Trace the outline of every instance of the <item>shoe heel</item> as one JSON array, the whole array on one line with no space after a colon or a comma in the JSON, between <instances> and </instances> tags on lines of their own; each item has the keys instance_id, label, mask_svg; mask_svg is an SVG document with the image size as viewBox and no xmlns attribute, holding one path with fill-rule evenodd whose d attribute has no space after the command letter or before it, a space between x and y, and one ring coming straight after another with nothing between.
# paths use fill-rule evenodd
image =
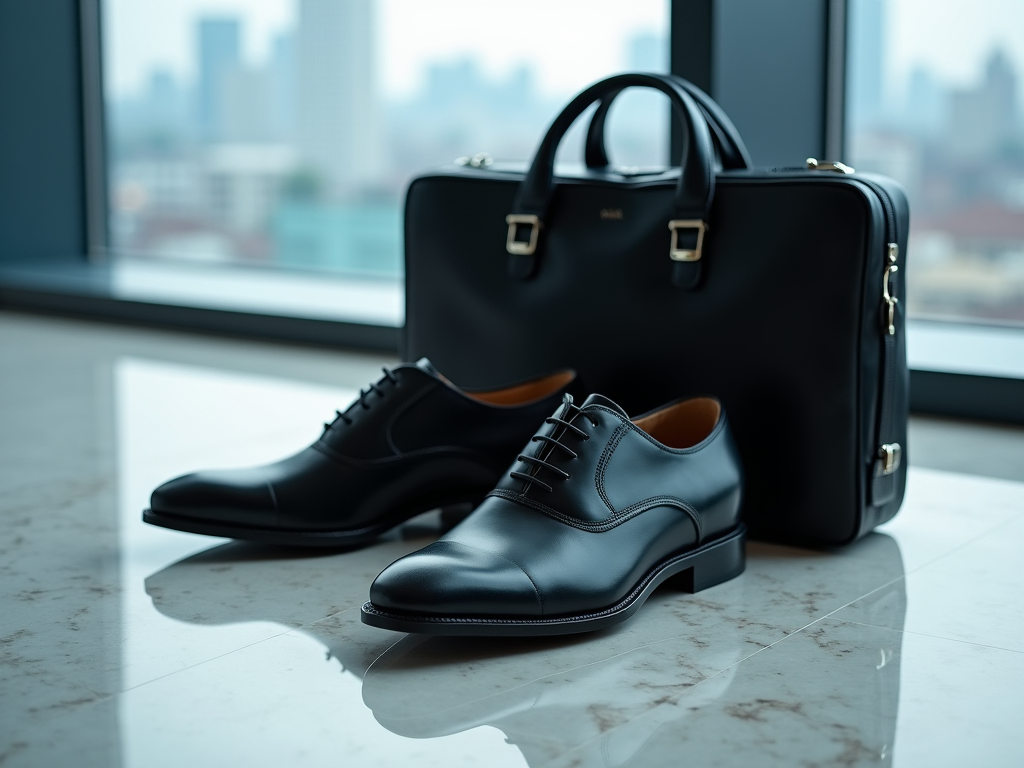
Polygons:
<instances>
[{"instance_id":1,"label":"shoe heel","mask_svg":"<svg viewBox=\"0 0 1024 768\"><path fill-rule=\"evenodd\" d=\"M739 576L745 569L745 531L720 543L696 554L684 561L683 569L670 578L669 582L676 588L689 593L696 593Z\"/></svg>"}]
</instances>

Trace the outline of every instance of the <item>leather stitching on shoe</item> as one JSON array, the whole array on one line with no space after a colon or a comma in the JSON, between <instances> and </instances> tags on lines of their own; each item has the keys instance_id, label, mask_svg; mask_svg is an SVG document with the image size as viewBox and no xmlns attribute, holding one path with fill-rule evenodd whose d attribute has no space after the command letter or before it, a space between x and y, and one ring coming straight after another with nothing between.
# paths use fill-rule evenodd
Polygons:
<instances>
[{"instance_id":1,"label":"leather stitching on shoe","mask_svg":"<svg viewBox=\"0 0 1024 768\"><path fill-rule=\"evenodd\" d=\"M424 456L434 454L461 454L479 461L481 457L479 452L468 448L457 446L442 446L419 449L399 455L372 459L358 459L344 455L336 451L328 445L319 441L310 447L323 453L337 462L351 466L367 468L385 464L389 464L412 460ZM486 466L486 462L482 463Z\"/></svg>"},{"instance_id":2,"label":"leather stitching on shoe","mask_svg":"<svg viewBox=\"0 0 1024 768\"><path fill-rule=\"evenodd\" d=\"M393 413L384 425L384 431L386 443L396 455L403 455L403 451L397 447L394 441L393 434L394 427L398 419L414 406L438 388L439 384L436 382L431 382L422 390L413 396Z\"/></svg>"},{"instance_id":3,"label":"leather stitching on shoe","mask_svg":"<svg viewBox=\"0 0 1024 768\"><path fill-rule=\"evenodd\" d=\"M612 454L617 446L628 430L621 422L616 428L608 442L597 465L595 481L598 493L614 517L616 511L607 494L604 481L605 473Z\"/></svg>"},{"instance_id":4,"label":"leather stitching on shoe","mask_svg":"<svg viewBox=\"0 0 1024 768\"><path fill-rule=\"evenodd\" d=\"M519 493L499 488L491 491L488 496L499 497L531 508L569 526L592 532L603 532L609 530L650 509L660 506L671 506L684 511L694 524L698 545L703 539L703 529L699 513L688 503L676 497L667 496L653 497L630 505L601 523L588 523L568 516L544 504Z\"/></svg>"},{"instance_id":5,"label":"leather stitching on shoe","mask_svg":"<svg viewBox=\"0 0 1024 768\"><path fill-rule=\"evenodd\" d=\"M705 445L719 434L724 427L725 420L722 416L710 433L696 445L683 449L672 448L661 443L631 422L627 420L623 420L621 414L600 405L590 405L586 410L599 409L612 415L620 421L623 426L641 436L663 451L678 455L694 453L703 449Z\"/></svg>"}]
</instances>

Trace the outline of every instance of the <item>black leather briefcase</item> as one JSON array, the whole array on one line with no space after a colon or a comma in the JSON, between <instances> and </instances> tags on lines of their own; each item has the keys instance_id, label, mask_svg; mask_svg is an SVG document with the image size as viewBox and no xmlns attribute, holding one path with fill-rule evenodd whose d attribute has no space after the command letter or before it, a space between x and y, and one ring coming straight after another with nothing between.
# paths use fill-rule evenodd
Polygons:
<instances>
[{"instance_id":1,"label":"black leather briefcase","mask_svg":"<svg viewBox=\"0 0 1024 768\"><path fill-rule=\"evenodd\" d=\"M904 193L895 182L829 162L798 168L753 169L735 128L712 100L687 82L667 76L631 73L606 79L581 92L553 122L528 169L476 162L420 176L408 188L405 215L406 316L403 357L427 356L459 385L485 388L568 366L578 370L582 389L604 393L634 415L681 396L710 394L722 399L735 431L746 474L744 515L753 536L826 545L853 541L897 513L905 489L908 392L904 324L904 279L909 212ZM602 136L607 107L623 87L652 87L668 95L686 136L683 167L650 174L608 167ZM587 142L588 169L555 175L554 152L570 124L596 102Z\"/></svg>"}]
</instances>

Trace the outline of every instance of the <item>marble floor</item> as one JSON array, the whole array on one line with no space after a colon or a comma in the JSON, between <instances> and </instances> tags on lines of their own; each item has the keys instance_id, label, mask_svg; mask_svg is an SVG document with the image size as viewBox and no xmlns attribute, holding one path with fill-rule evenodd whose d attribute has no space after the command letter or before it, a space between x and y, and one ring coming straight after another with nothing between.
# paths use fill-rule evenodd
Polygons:
<instances>
[{"instance_id":1,"label":"marble floor","mask_svg":"<svg viewBox=\"0 0 1024 768\"><path fill-rule=\"evenodd\" d=\"M898 518L854 546L830 553L752 543L745 575L695 596L662 590L627 624L596 635L544 640L426 639L365 627L357 618L371 578L392 560L437 536L439 520L422 517L376 545L349 552L305 552L212 539L144 526L139 515L153 486L178 473L207 466L239 466L276 458L315 439L323 421L377 375L386 358L0 313L0 767L13 766L584 766L1024 766L1024 576L1024 430L915 419L908 497Z\"/></svg>"}]
</instances>

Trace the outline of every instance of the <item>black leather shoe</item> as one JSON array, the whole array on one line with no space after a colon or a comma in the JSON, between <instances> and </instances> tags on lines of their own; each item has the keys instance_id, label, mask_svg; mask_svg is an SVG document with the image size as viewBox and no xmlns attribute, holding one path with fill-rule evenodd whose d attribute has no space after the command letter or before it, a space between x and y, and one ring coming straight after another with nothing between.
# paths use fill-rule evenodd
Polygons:
<instances>
[{"instance_id":1,"label":"black leather shoe","mask_svg":"<svg viewBox=\"0 0 1024 768\"><path fill-rule=\"evenodd\" d=\"M742 476L739 457L720 402L706 397L675 402L631 421L617 405L602 396L592 395L578 408L567 395L561 408L548 419L501 482L468 518L430 545L393 563L374 580L361 615L365 623L395 631L458 635L554 635L602 629L629 618L659 584L674 576L691 593L737 577L745 568L745 529L740 520Z\"/></svg>"},{"instance_id":2,"label":"black leather shoe","mask_svg":"<svg viewBox=\"0 0 1024 768\"><path fill-rule=\"evenodd\" d=\"M317 443L277 463L251 469L199 472L174 479L155 489L143 521L181 531L289 545L347 546L368 541L416 515L438 507L479 502L494 485L539 422L555 408L574 374L566 371L505 388L482 392L464 392L441 377L426 359L392 368L328 425Z\"/></svg>"}]
</instances>

